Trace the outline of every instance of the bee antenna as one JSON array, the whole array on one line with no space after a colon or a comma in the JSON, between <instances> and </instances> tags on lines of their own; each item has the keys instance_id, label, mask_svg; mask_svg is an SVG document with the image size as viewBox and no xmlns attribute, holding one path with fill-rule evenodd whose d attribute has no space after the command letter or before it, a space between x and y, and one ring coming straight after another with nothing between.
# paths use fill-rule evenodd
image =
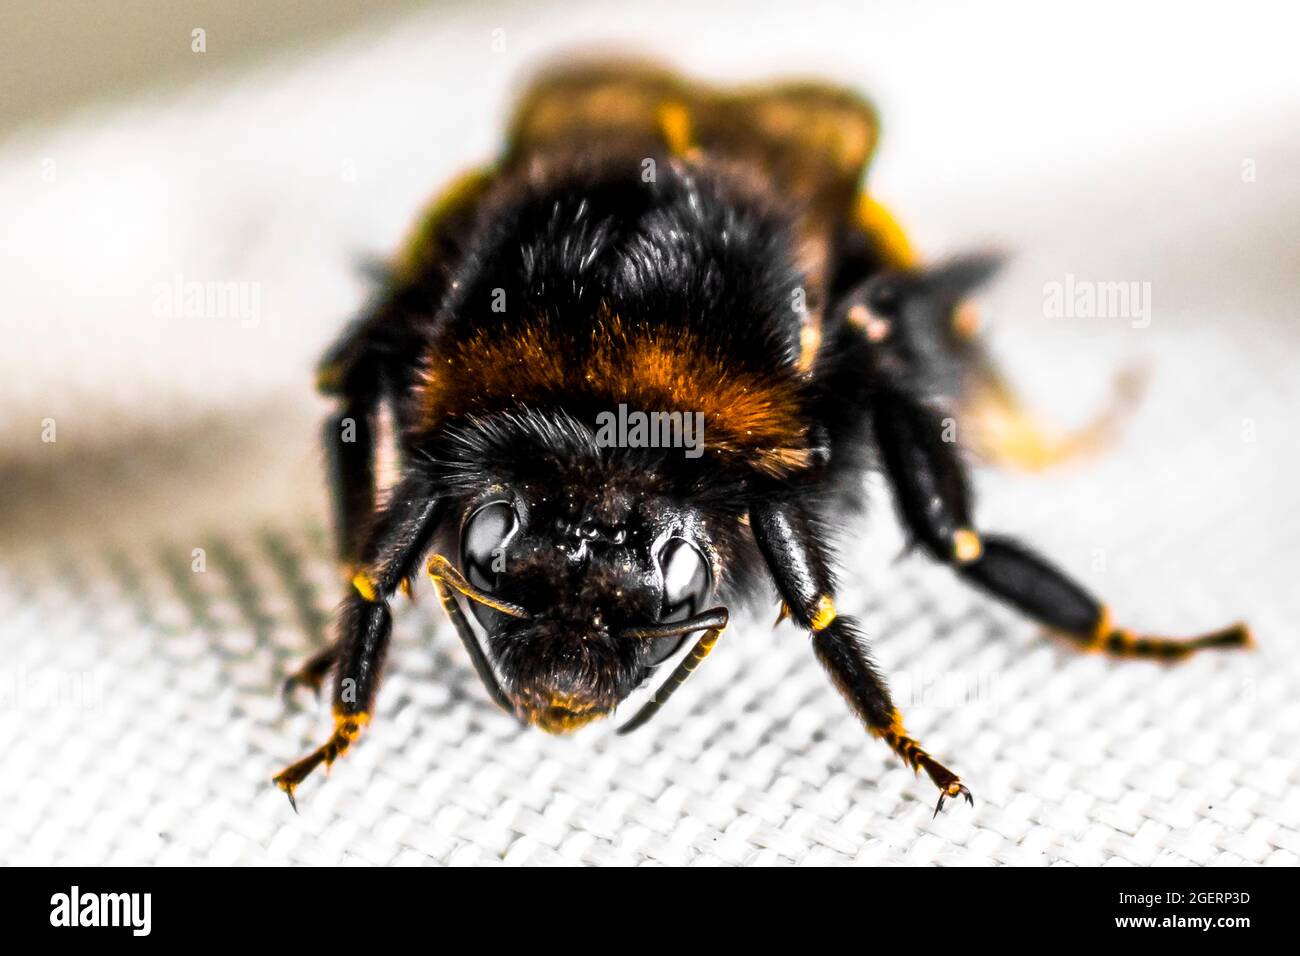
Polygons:
<instances>
[{"instance_id":1,"label":"bee antenna","mask_svg":"<svg viewBox=\"0 0 1300 956\"><path fill-rule=\"evenodd\" d=\"M428 568L441 603L470 657L476 672L495 703L507 712L514 712L514 706L498 680L490 662L477 639L448 585L465 594L453 581L458 581L475 594L482 594L470 586L444 556L436 554L429 564ZM491 606L495 607L505 602L494 602Z\"/></svg>"},{"instance_id":2,"label":"bee antenna","mask_svg":"<svg viewBox=\"0 0 1300 956\"><path fill-rule=\"evenodd\" d=\"M730 612L724 607L719 607L682 622L632 629L622 632L620 636L647 637L669 637L692 632L703 627L708 628L691 650L658 688L650 700L626 723L618 731L619 735L628 734L647 723L708 655L727 626Z\"/></svg>"},{"instance_id":3,"label":"bee antenna","mask_svg":"<svg viewBox=\"0 0 1300 956\"><path fill-rule=\"evenodd\" d=\"M729 613L726 607L716 607L683 621L629 628L617 632L616 636L621 638L650 639L674 637L709 628L721 629L726 627L729 619Z\"/></svg>"}]
</instances>

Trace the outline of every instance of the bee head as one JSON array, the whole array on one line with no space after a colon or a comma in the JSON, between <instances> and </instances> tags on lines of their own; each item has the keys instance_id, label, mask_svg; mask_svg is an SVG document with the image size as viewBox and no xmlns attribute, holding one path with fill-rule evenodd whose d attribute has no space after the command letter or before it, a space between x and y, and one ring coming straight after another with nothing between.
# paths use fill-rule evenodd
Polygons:
<instances>
[{"instance_id":1,"label":"bee head","mask_svg":"<svg viewBox=\"0 0 1300 956\"><path fill-rule=\"evenodd\" d=\"M716 577L709 560L710 548L700 517L691 509L616 484L551 486L532 484L514 488L498 485L467 506L459 532L459 565L466 580L477 591L500 603L525 610L527 616L514 616L476 600L469 603L487 638L487 652L500 677L503 689L520 718L551 733L568 732L608 713L687 640L688 633L652 638L631 633L647 626L687 620L702 611L714 595Z\"/></svg>"},{"instance_id":2,"label":"bee head","mask_svg":"<svg viewBox=\"0 0 1300 956\"><path fill-rule=\"evenodd\" d=\"M440 532L444 601L489 691L522 719L552 733L567 732L608 714L688 642L725 627L727 610L713 606L722 589L739 594L752 587L753 545L739 519L747 511L743 480L720 481L705 459L687 459L679 449L631 449L602 447L586 420L555 408L522 407L467 420L421 451L434 481L458 501ZM484 635L475 635L460 606L467 604Z\"/></svg>"}]
</instances>

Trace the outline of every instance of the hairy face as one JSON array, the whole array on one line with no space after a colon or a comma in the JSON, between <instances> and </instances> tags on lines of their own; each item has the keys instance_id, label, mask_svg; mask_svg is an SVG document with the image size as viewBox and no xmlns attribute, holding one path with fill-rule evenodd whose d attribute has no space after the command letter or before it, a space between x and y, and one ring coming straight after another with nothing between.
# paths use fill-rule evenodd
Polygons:
<instances>
[{"instance_id":1,"label":"hairy face","mask_svg":"<svg viewBox=\"0 0 1300 956\"><path fill-rule=\"evenodd\" d=\"M703 610L716 592L711 539L698 513L664 499L607 483L528 483L513 487L498 483L466 503L460 530L459 555L463 574L476 589L526 610L528 618L514 618L476 602L471 607L488 636L488 650L502 677L504 688L521 717L551 732L565 732L609 712L687 639L685 635L656 638L629 636L631 629L687 619Z\"/></svg>"},{"instance_id":2,"label":"hairy face","mask_svg":"<svg viewBox=\"0 0 1300 956\"><path fill-rule=\"evenodd\" d=\"M686 458L679 449L655 450L602 447L591 426L599 409L582 419L558 410L523 406L508 413L467 420L437 445L420 450L434 480L459 502L443 532L443 544L458 561L472 610L486 634L485 652L504 697L521 717L554 733L570 730L608 713L695 634L720 626L698 617L712 610L719 593L738 594L750 589L756 554L752 538L740 520L748 508L744 481L728 477L704 459Z\"/></svg>"}]
</instances>

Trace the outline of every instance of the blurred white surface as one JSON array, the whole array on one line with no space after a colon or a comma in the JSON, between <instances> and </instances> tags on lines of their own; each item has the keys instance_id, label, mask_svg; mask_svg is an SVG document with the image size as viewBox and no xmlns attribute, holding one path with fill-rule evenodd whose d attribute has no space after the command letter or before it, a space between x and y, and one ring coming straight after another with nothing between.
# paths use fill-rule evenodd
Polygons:
<instances>
[{"instance_id":1,"label":"blurred white surface","mask_svg":"<svg viewBox=\"0 0 1300 956\"><path fill-rule=\"evenodd\" d=\"M0 434L0 704L17 718L0 795L0 862L598 862L1291 863L1300 855L1300 676L1294 491L1300 274L1300 63L1291 53L1295 14L1287 5L1084 5L672 4L455 6L314 52L21 133L0 145L2 382ZM266 781L322 731L319 708L285 709L276 687L334 601L310 364L364 296L356 262L392 249L417 209L454 173L495 153L512 94L540 61L614 46L723 82L808 73L861 88L881 106L886 134L870 181L930 256L993 244L1014 257L985 298L995 348L1035 403L1065 421L1085 418L1118 367L1144 358L1155 375L1122 444L1100 461L1038 479L981 476L983 525L1023 534L1105 595L1132 626L1179 633L1248 617L1263 647L1254 655L1204 657L1174 669L1077 657L913 558L900 566L884 488L871 525L845 545L847 609L862 611L917 736L963 774L980 802L930 821L932 794L856 727L797 633L758 622L737 628L653 726L623 741L603 727L564 741L522 732L494 713L430 604L403 616L374 731L327 782L305 785L298 818ZM1153 322L1044 318L1043 286L1066 278L1151 283ZM237 282L252 312L185 317L171 288ZM207 550L208 572L191 573L192 548ZM40 441L48 418L59 440Z\"/></svg>"}]
</instances>

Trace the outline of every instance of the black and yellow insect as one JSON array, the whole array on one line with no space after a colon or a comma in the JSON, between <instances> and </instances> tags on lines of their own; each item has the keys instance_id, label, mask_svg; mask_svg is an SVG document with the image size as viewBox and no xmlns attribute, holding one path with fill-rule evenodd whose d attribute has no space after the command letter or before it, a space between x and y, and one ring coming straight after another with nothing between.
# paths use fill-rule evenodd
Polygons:
<instances>
[{"instance_id":1,"label":"black and yellow insect","mask_svg":"<svg viewBox=\"0 0 1300 956\"><path fill-rule=\"evenodd\" d=\"M945 430L945 418L980 426L985 453L1035 467L1096 437L1048 441L1025 417L980 350L963 300L994 268L982 257L922 269L892 217L859 186L878 134L873 110L846 90L795 83L736 93L705 89L653 68L612 64L551 73L525 95L501 161L462 179L426 215L395 262L375 304L324 359L319 384L339 405L326 427L341 548L350 580L334 643L290 681L318 686L333 669L335 730L327 743L274 778L289 797L308 774L349 750L370 718L391 629L389 599L419 571L422 560L490 695L507 711L550 732L566 732L610 712L696 633L699 637L627 728L643 724L711 650L729 621L726 606L769 582L854 712L914 770L925 770L944 798L971 795L961 780L910 737L853 619L837 613L827 521L858 504L865 469L883 470L910 536L961 577L1090 651L1175 660L1201 648L1245 646L1251 638L1242 624L1181 642L1113 627L1107 608L1024 544L976 529L962 454ZM616 408L703 416L703 445L697 458L672 447L611 447L598 440L597 419ZM374 466L381 419L393 423L401 476L378 494ZM482 644L460 602L482 626Z\"/></svg>"}]
</instances>

